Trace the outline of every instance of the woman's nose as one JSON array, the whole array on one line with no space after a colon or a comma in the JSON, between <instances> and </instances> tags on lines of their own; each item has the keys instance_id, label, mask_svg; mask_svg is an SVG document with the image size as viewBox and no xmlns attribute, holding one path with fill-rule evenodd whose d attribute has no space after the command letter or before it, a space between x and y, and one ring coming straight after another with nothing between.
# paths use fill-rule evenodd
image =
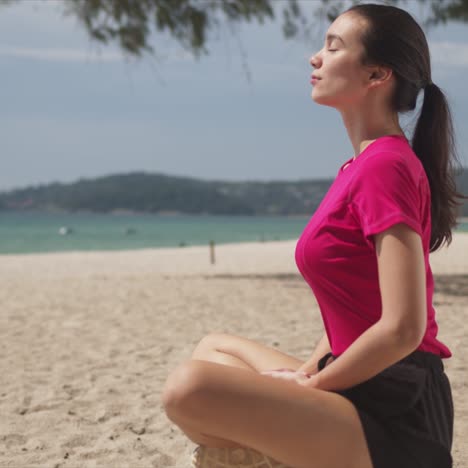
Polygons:
<instances>
[{"instance_id":1,"label":"woman's nose","mask_svg":"<svg viewBox=\"0 0 468 468\"><path fill-rule=\"evenodd\" d=\"M317 54L312 55L309 61L310 65L315 68L317 68L319 65L319 56L318 58L319 53L315 53Z\"/></svg>"}]
</instances>

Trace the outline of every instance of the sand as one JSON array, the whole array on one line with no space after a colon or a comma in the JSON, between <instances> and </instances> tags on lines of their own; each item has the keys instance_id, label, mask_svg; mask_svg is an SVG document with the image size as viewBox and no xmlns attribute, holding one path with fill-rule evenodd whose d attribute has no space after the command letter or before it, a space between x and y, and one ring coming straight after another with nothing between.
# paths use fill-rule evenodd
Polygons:
<instances>
[{"instance_id":1,"label":"sand","mask_svg":"<svg viewBox=\"0 0 468 468\"><path fill-rule=\"evenodd\" d=\"M294 241L216 245L216 263L211 265L208 246L121 252L71 253L0 256L1 349L0 426L0 467L188 467L188 460L195 445L165 417L159 396L166 377L175 366L189 358L194 347L205 334L217 331L248 337L306 360L324 329L318 308L310 290L298 273L294 261ZM436 287L434 300L439 326L439 338L452 349L453 357L443 362L452 385L456 415L453 451L454 467L468 467L468 449L464 443L468 439L467 366L464 353L468 346L468 234L455 233L452 245L430 256Z\"/></svg>"}]
</instances>

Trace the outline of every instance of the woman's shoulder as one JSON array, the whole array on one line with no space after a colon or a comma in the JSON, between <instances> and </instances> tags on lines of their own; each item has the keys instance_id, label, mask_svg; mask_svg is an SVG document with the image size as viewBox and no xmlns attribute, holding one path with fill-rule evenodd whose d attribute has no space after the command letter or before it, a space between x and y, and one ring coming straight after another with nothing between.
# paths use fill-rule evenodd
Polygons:
<instances>
[{"instance_id":1,"label":"woman's shoulder","mask_svg":"<svg viewBox=\"0 0 468 468\"><path fill-rule=\"evenodd\" d=\"M373 150L369 153L360 166L360 175L370 172L376 175L383 177L399 174L402 176L410 176L415 180L419 179L422 175L425 175L425 171L421 161L417 156L408 142L403 140L385 140L378 145L374 146Z\"/></svg>"}]
</instances>

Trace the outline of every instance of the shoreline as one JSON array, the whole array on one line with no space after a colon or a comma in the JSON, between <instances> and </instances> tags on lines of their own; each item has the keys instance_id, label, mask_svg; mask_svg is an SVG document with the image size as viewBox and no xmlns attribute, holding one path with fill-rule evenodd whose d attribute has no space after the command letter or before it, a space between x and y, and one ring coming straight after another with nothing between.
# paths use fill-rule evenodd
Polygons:
<instances>
[{"instance_id":1,"label":"shoreline","mask_svg":"<svg viewBox=\"0 0 468 468\"><path fill-rule=\"evenodd\" d=\"M161 252L165 251L175 253L187 250L206 249L210 247L210 242L202 244L196 244L180 246L143 247L132 249L87 250L68 250L41 252L19 253L0 253L0 258L7 257L18 256L16 257L59 255L98 254L127 253L142 253ZM294 239L254 240L215 243L215 246L220 248L236 246L253 246L270 245L274 244L281 245L297 242L298 238L292 238ZM468 231L455 231L452 232L452 243L457 238L468 238ZM438 250L448 249L446 244Z\"/></svg>"},{"instance_id":2,"label":"shoreline","mask_svg":"<svg viewBox=\"0 0 468 468\"><path fill-rule=\"evenodd\" d=\"M0 278L14 274L32 277L40 276L57 278L75 276L82 277L90 274L116 276L120 277L140 274L182 276L205 275L205 276L263 274L300 274L295 261L295 250L297 239L284 241L244 242L217 244L214 249L214 263L211 263L210 245L129 250L95 251L77 251L0 255ZM454 232L450 246L445 245L435 252L429 255L429 262L433 274L468 274L468 257L465 253L468 249L468 232Z\"/></svg>"},{"instance_id":3,"label":"shoreline","mask_svg":"<svg viewBox=\"0 0 468 468\"><path fill-rule=\"evenodd\" d=\"M97 254L108 255L120 253L128 254L133 253L139 253L170 252L174 253L197 249L210 249L210 242L202 244L198 244L178 246L145 247L130 249L86 250L62 250L42 252L8 253L0 253L0 258L23 257L72 255L70 256L83 255L88 255ZM276 244L280 245L297 242L298 236L292 239L276 240L254 240L231 242L222 242L214 244L216 250L217 249L232 246L256 246ZM452 239L459 238L468 238L468 231L460 231L454 230L452 233ZM446 244L438 251L447 249Z\"/></svg>"}]
</instances>

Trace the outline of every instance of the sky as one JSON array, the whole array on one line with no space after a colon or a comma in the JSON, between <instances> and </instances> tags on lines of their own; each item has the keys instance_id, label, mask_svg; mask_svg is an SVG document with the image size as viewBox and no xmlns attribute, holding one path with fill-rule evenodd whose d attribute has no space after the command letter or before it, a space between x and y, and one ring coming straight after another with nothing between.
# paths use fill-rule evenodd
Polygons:
<instances>
[{"instance_id":1,"label":"sky","mask_svg":"<svg viewBox=\"0 0 468 468\"><path fill-rule=\"evenodd\" d=\"M197 60L168 36L155 34L152 39L158 56L132 60L124 56L115 45L103 46L92 41L74 17L63 15L62 0L22 0L0 8L0 132L1 152L0 191L53 182L68 182L107 175L139 171L200 178L206 180L296 180L334 177L340 165L354 154L340 115L335 109L318 105L311 99L309 57L320 48L329 23L325 20L309 41L285 39L281 31L282 19L261 25L255 20L235 28L235 34L227 28L212 32L207 43L209 54ZM426 30L431 54L433 80L445 92L453 113L460 159L468 167L468 91L466 85L468 74L468 24L452 24ZM410 0L405 7L417 18L421 13L416 0ZM303 7L312 16L317 0L302 0ZM284 0L275 0L275 8L279 11ZM405 126L410 117L401 120Z\"/></svg>"}]
</instances>

